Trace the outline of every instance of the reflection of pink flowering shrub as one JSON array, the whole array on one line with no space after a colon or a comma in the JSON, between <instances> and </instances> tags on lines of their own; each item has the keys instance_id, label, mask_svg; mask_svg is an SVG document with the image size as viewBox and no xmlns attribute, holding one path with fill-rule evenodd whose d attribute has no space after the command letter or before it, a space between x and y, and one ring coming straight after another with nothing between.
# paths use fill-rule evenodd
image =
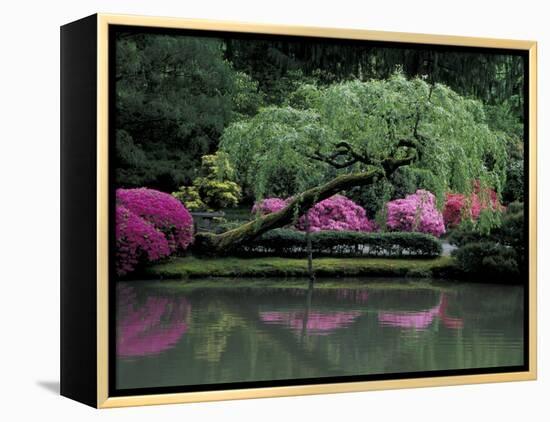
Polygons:
<instances>
[{"instance_id":1,"label":"reflection of pink flowering shrub","mask_svg":"<svg viewBox=\"0 0 550 422\"><path fill-rule=\"evenodd\" d=\"M378 317L379 323L383 326L388 326L412 329L421 330L427 329L433 322L436 317L440 318L440 319L447 328L452 329L459 329L463 327L463 319L450 317L446 313L448 303L448 299L445 294L441 294L439 303L434 307L428 310L408 312L379 312Z\"/></svg>"},{"instance_id":2,"label":"reflection of pink flowering shrub","mask_svg":"<svg viewBox=\"0 0 550 422\"><path fill-rule=\"evenodd\" d=\"M152 262L169 255L170 251L167 241L163 233L159 231L151 224L138 216L123 206L117 204L115 217L116 221L115 229L116 249L116 271L118 275L124 275L133 271L139 262Z\"/></svg>"},{"instance_id":3,"label":"reflection of pink flowering shrub","mask_svg":"<svg viewBox=\"0 0 550 422\"><path fill-rule=\"evenodd\" d=\"M487 188L482 190L477 181L474 185L474 190L469 197L459 193L447 193L443 213L444 221L447 228L458 226L464 217L468 218L472 220L477 220L482 210L489 209L495 211L502 210L503 208L495 191Z\"/></svg>"},{"instance_id":4,"label":"reflection of pink flowering shrub","mask_svg":"<svg viewBox=\"0 0 550 422\"><path fill-rule=\"evenodd\" d=\"M339 328L343 328L354 322L362 313L358 311L326 312L313 311L307 314L307 322L305 321L306 313L301 311L275 311L271 312L261 312L260 317L263 322L270 324L281 325L286 326L295 332L301 332L304 328L304 322L306 322L305 327L309 334L324 335L329 334Z\"/></svg>"},{"instance_id":5,"label":"reflection of pink flowering shrub","mask_svg":"<svg viewBox=\"0 0 550 422\"><path fill-rule=\"evenodd\" d=\"M284 200L280 198L272 197L274 198L267 198L255 203L252 209L252 214L258 213L261 215L265 215L277 212L285 208L288 203L288 199Z\"/></svg>"},{"instance_id":6,"label":"reflection of pink flowering shrub","mask_svg":"<svg viewBox=\"0 0 550 422\"><path fill-rule=\"evenodd\" d=\"M315 204L308 213L310 229L313 232L328 230L337 231L360 231L371 232L377 229L376 224L368 219L364 208L342 195L336 195ZM279 211L288 205L291 198L284 199L276 198L267 198L255 204L252 210L253 214L258 212L262 215L264 215ZM295 227L300 230L305 230L305 219L302 215Z\"/></svg>"},{"instance_id":7,"label":"reflection of pink flowering shrub","mask_svg":"<svg viewBox=\"0 0 550 422\"><path fill-rule=\"evenodd\" d=\"M192 241L193 235L193 224L192 217L182 203L171 195L156 190L144 188L136 189L117 189L116 194L116 198L117 204L122 205L138 216L150 223L164 234L172 252L179 250L185 250Z\"/></svg>"},{"instance_id":8,"label":"reflection of pink flowering shrub","mask_svg":"<svg viewBox=\"0 0 550 422\"><path fill-rule=\"evenodd\" d=\"M399 199L391 201L386 204L387 210L387 218L386 223L388 228L394 231L417 232L431 234L438 237L445 232L445 228L442 214L437 209L434 195L428 191L422 190L417 190L415 194L408 195L403 199Z\"/></svg>"},{"instance_id":9,"label":"reflection of pink flowering shrub","mask_svg":"<svg viewBox=\"0 0 550 422\"><path fill-rule=\"evenodd\" d=\"M187 322L190 312L190 305L184 298L151 296L142 304L138 304L134 289L127 286L119 286L117 290L117 313L116 352L118 357L132 357L154 355L162 352L176 345L188 328Z\"/></svg>"}]
</instances>

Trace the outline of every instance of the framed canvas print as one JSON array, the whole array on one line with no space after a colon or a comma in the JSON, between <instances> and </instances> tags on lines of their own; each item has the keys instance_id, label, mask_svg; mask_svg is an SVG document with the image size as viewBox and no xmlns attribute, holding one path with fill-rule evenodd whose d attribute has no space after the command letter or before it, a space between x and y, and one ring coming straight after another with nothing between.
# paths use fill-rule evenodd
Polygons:
<instances>
[{"instance_id":1,"label":"framed canvas print","mask_svg":"<svg viewBox=\"0 0 550 422\"><path fill-rule=\"evenodd\" d=\"M536 42L337 29L264 25L97 14L61 27L61 394L94 407L108 407L536 379Z\"/></svg>"}]
</instances>

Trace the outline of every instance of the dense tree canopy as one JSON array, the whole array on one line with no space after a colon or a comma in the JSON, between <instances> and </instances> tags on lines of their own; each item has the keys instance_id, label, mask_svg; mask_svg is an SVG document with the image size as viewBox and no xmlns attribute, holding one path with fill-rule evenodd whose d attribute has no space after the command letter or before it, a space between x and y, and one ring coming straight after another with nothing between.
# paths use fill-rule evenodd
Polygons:
<instances>
[{"instance_id":1,"label":"dense tree canopy","mask_svg":"<svg viewBox=\"0 0 550 422\"><path fill-rule=\"evenodd\" d=\"M157 187L167 191L174 190L182 184L190 184L200 164L200 157L215 151L220 134L229 122L242 116L255 113L259 99L255 82L242 72L236 72L223 56L223 44L219 39L147 34L118 34L116 56L116 80L117 178L120 185Z\"/></svg>"},{"instance_id":2,"label":"dense tree canopy","mask_svg":"<svg viewBox=\"0 0 550 422\"><path fill-rule=\"evenodd\" d=\"M291 39L273 39L259 40L252 42L248 39L226 39L225 56L234 64L235 68L243 71L259 82L261 88L272 102L278 104L283 102L287 93L300 81L315 79L324 85L354 79L364 80L387 78L399 68L407 77L427 76L430 82L445 84L463 96L472 96L490 105L509 110L516 120L521 121L523 114L523 81L524 61L519 55L505 55L488 52L468 51L451 51L434 48L409 48L389 47L361 42L325 42L314 40L306 43Z\"/></svg>"},{"instance_id":3,"label":"dense tree canopy","mask_svg":"<svg viewBox=\"0 0 550 422\"><path fill-rule=\"evenodd\" d=\"M375 79L387 79L398 69L407 78L422 77L429 85L441 83L466 98L475 98L483 102L489 128L507 135L508 155L515 154L515 161L508 164L508 179L514 181L504 193L507 200L519 200L522 191L523 83L524 62L520 56L471 51L446 51L435 48L409 48L385 47L378 44L296 40L291 38L241 39L124 32L117 34L116 51L116 104L117 184L126 187L148 186L167 191L173 191L192 182L199 172L202 156L216 152L221 136L229 125L256 115L261 108L263 119L276 112L274 119L299 120L293 124L296 130L319 130L319 125L306 126L309 111L322 118L329 111L328 94L332 87L334 101L355 83L363 83ZM397 183L397 179L407 183L413 179L398 172L393 176L392 191L381 185L353 192L354 199L368 202L369 197L384 195L397 196L412 192L415 187ZM281 184L276 193L282 196L294 175L289 169L288 174L280 174L270 185ZM377 208L365 205L370 214ZM323 103L314 105L316 97ZM313 169L303 168L304 174Z\"/></svg>"},{"instance_id":4,"label":"dense tree canopy","mask_svg":"<svg viewBox=\"0 0 550 422\"><path fill-rule=\"evenodd\" d=\"M501 135L489 128L482 104L475 100L462 97L444 85L438 84L432 85L419 78L409 79L398 73L386 80L354 81L344 82L325 87L302 85L283 106L262 109L254 118L229 125L223 135L220 147L233 161L241 185L253 193L257 200L265 196L289 196L329 180L338 174L383 168L386 177L380 178L380 182L387 182L399 167L399 159L410 165L399 170L407 173L407 177L417 181L415 188L424 188L436 193L441 200L445 191L470 192L472 180L478 180L501 193L505 179L507 158ZM389 168L388 156L395 160L395 168Z\"/></svg>"}]
</instances>

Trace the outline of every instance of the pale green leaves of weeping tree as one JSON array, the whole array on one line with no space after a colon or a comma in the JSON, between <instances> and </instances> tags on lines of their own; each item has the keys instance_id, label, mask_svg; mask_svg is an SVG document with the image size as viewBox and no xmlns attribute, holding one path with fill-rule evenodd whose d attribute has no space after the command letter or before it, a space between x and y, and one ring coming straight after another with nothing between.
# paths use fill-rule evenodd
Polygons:
<instances>
[{"instance_id":1,"label":"pale green leaves of weeping tree","mask_svg":"<svg viewBox=\"0 0 550 422\"><path fill-rule=\"evenodd\" d=\"M362 171L379 166L390 156L398 158L416 151L416 158L405 170L418 178L422 187L433 191L440 201L446 191L469 192L472 188L472 180L479 180L482 186L490 186L500 193L505 181L506 153L501 135L491 131L487 125L483 105L478 101L462 97L443 85L431 85L420 79L409 80L400 74L395 74L389 80L352 81L335 84L325 88L303 85L290 97L286 106L263 108L253 118L230 125L223 133L220 149L227 152L237 172L239 183L251 191L257 199L269 196L290 196L329 180L338 174Z\"/></svg>"},{"instance_id":2,"label":"pale green leaves of weeping tree","mask_svg":"<svg viewBox=\"0 0 550 422\"><path fill-rule=\"evenodd\" d=\"M288 224L299 214L304 214L317 201L354 187L387 182L396 171L403 168L418 180L419 186L435 193L441 204L445 191L469 192L476 180L482 187L491 187L500 193L505 180L506 154L502 138L490 130L486 122L482 103L464 98L442 85L432 86L420 79L408 80L398 73L387 80L349 81L322 88L306 85L298 88L285 105L261 109L254 117L230 125L224 132L220 148L229 158L236 171L237 182L258 199L268 196L294 197L287 207L282 210L218 235L197 234L194 246L207 253L218 253L238 243L249 241L270 230ZM484 225L496 224L496 220L484 220Z\"/></svg>"}]
</instances>

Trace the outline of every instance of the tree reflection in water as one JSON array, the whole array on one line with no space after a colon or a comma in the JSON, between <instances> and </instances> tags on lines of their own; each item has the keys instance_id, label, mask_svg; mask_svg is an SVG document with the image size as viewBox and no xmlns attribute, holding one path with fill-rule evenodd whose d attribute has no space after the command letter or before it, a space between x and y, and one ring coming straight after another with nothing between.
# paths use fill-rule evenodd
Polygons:
<instances>
[{"instance_id":1,"label":"tree reflection in water","mask_svg":"<svg viewBox=\"0 0 550 422\"><path fill-rule=\"evenodd\" d=\"M181 296L148 296L144 303L139 303L135 288L120 283L117 287L117 330L116 353L118 357L140 357L158 354L175 346L187 330L191 307L185 298Z\"/></svg>"},{"instance_id":2,"label":"tree reflection in water","mask_svg":"<svg viewBox=\"0 0 550 422\"><path fill-rule=\"evenodd\" d=\"M452 329L458 329L463 327L463 320L460 318L454 318L446 315L448 304L448 296L441 292L439 303L431 309L414 312L378 312L378 320L380 325L405 328L410 328L420 330L425 330L432 324L435 318L439 318L446 327Z\"/></svg>"}]
</instances>

